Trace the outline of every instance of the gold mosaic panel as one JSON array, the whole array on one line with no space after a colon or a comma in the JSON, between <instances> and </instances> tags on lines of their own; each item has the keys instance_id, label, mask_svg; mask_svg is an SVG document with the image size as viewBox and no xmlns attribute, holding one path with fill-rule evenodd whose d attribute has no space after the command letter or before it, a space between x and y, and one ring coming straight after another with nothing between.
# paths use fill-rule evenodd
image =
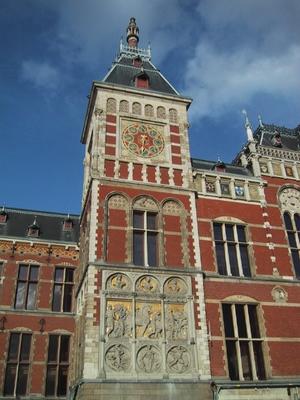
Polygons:
<instances>
[{"instance_id":1,"label":"gold mosaic panel","mask_svg":"<svg viewBox=\"0 0 300 400\"><path fill-rule=\"evenodd\" d=\"M143 337L152 339L153 338L157 338L162 337L163 328L162 325L162 320L161 303L155 302L150 303L148 302L136 302L136 315L135 313L136 320L136 337Z\"/></svg>"}]
</instances>

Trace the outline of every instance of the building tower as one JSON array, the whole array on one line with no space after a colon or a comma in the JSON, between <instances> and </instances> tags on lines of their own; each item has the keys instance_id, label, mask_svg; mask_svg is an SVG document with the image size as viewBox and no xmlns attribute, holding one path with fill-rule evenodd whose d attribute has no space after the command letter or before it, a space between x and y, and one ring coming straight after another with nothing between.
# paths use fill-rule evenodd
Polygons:
<instances>
[{"instance_id":1,"label":"building tower","mask_svg":"<svg viewBox=\"0 0 300 400\"><path fill-rule=\"evenodd\" d=\"M136 399L154 392L156 397L177 399L208 398L210 371L205 313L194 192L192 188L192 171L189 146L187 110L192 100L180 95L152 63L150 48L144 49L138 47L139 31L134 18L131 18L127 30L127 44L120 42L120 54L103 80L93 82L83 130L82 142L85 146L84 171L80 248L81 252L76 294L77 328L74 346L74 362L71 397L75 399L116 398Z\"/></svg>"}]
</instances>

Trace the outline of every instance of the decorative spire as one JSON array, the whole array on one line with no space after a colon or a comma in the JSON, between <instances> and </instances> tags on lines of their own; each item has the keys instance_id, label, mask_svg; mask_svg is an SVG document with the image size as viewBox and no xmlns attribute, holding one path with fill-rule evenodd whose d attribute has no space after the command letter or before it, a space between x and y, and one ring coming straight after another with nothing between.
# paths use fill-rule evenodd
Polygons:
<instances>
[{"instance_id":1,"label":"decorative spire","mask_svg":"<svg viewBox=\"0 0 300 400\"><path fill-rule=\"evenodd\" d=\"M259 126L262 128L264 127L262 120L262 119L261 115L258 115Z\"/></svg>"},{"instance_id":2,"label":"decorative spire","mask_svg":"<svg viewBox=\"0 0 300 400\"><path fill-rule=\"evenodd\" d=\"M136 21L134 17L131 17L127 29L127 42L129 46L129 47L133 47L136 48L139 40L139 29L136 24Z\"/></svg>"},{"instance_id":3,"label":"decorative spire","mask_svg":"<svg viewBox=\"0 0 300 400\"><path fill-rule=\"evenodd\" d=\"M248 141L252 141L254 140L253 135L253 133L251 125L247 115L246 109L242 110L242 112L245 116L245 127L247 135Z\"/></svg>"}]
</instances>

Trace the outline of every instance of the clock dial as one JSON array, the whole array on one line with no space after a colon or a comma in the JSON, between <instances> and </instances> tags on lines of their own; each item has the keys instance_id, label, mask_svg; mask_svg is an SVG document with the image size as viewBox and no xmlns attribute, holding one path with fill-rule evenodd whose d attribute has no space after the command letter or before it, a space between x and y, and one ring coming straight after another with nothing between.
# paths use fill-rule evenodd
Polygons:
<instances>
[{"instance_id":1,"label":"clock dial","mask_svg":"<svg viewBox=\"0 0 300 400\"><path fill-rule=\"evenodd\" d=\"M135 123L128 126L123 130L122 137L123 144L127 150L131 153L139 156L145 158L150 158L154 157L158 155L163 151L164 147L164 141L163 137L159 131L153 126L141 123Z\"/></svg>"}]
</instances>

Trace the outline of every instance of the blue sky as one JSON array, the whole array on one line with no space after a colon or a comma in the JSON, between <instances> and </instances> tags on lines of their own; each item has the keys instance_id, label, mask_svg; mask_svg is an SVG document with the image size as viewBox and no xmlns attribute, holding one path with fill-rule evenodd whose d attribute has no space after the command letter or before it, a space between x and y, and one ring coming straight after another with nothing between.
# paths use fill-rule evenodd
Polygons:
<instances>
[{"instance_id":1,"label":"blue sky","mask_svg":"<svg viewBox=\"0 0 300 400\"><path fill-rule=\"evenodd\" d=\"M46 0L1 0L0 15L1 58L0 67L0 89L1 179L0 205L49 211L80 212L83 147L79 141L92 80L103 79L118 50L120 37L125 35L125 29L131 16L135 16L140 29L140 46L145 47L151 42L153 62L182 94L192 97L194 101L190 109L190 141L193 157L216 160L218 156L224 161L231 161L245 141L244 117L240 110L246 109L253 126L257 127L257 115L261 113L263 121L293 128L300 123L300 23L300 0Z\"/></svg>"}]
</instances>

